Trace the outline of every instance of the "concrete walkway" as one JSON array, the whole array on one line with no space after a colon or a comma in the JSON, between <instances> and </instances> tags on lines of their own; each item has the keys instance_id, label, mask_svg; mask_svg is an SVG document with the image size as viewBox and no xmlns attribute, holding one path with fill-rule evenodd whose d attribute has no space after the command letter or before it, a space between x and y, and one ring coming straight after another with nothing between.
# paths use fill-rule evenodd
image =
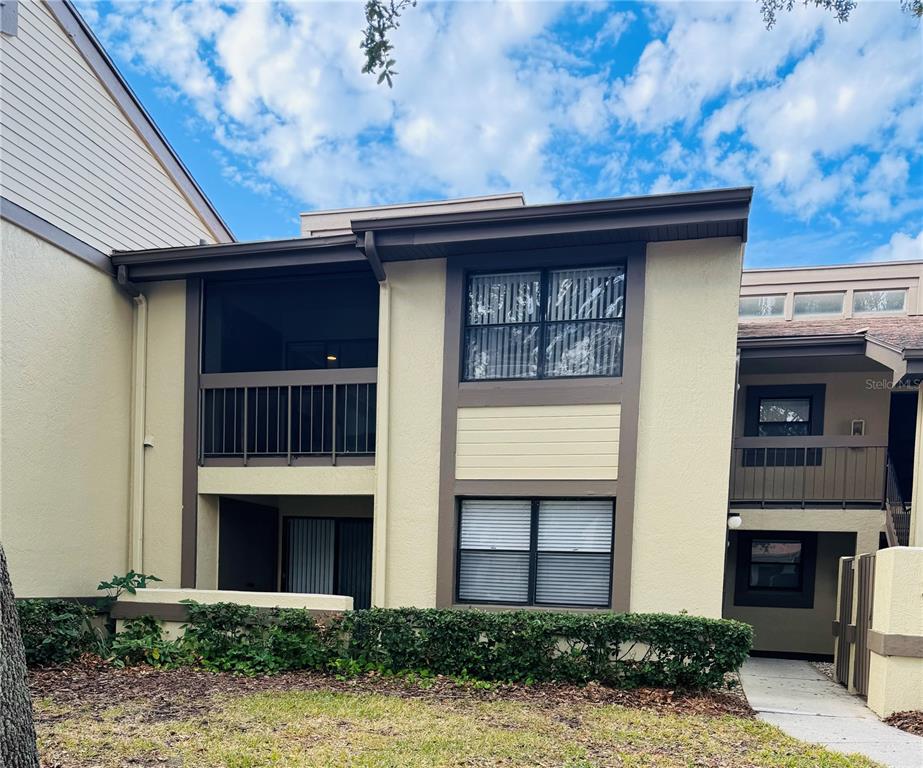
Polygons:
<instances>
[{"instance_id":1,"label":"concrete walkway","mask_svg":"<svg viewBox=\"0 0 923 768\"><path fill-rule=\"evenodd\" d=\"M740 673L744 691L759 718L776 726L795 738L845 753L858 753L891 768L921 768L923 764L923 737L915 736L882 723L864 704L863 700L821 674L809 662L774 659L751 658L745 664Z\"/></svg>"}]
</instances>

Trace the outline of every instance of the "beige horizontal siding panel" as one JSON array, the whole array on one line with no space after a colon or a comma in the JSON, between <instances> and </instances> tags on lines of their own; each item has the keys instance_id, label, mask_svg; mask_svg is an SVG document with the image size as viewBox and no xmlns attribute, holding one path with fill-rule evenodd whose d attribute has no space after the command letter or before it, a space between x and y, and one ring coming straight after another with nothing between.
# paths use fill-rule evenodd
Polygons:
<instances>
[{"instance_id":1,"label":"beige horizontal siding panel","mask_svg":"<svg viewBox=\"0 0 923 768\"><path fill-rule=\"evenodd\" d=\"M548 480L617 480L617 473L616 469L589 467L543 468L539 467L509 469L511 468L461 468L457 470L456 480L533 480L537 481Z\"/></svg>"},{"instance_id":2,"label":"beige horizontal siding panel","mask_svg":"<svg viewBox=\"0 0 923 768\"><path fill-rule=\"evenodd\" d=\"M456 478L462 480L616 480L618 467L620 404L592 404L584 405L469 407L457 409Z\"/></svg>"},{"instance_id":3,"label":"beige horizontal siding panel","mask_svg":"<svg viewBox=\"0 0 923 768\"><path fill-rule=\"evenodd\" d=\"M208 227L124 114L44 4L32 1L20 3L19 35L2 39L2 75L4 83L0 121L3 137L0 158L4 171L0 184L0 194L105 253L113 249L195 244L201 239L214 241Z\"/></svg>"},{"instance_id":4,"label":"beige horizontal siding panel","mask_svg":"<svg viewBox=\"0 0 923 768\"><path fill-rule=\"evenodd\" d=\"M571 442L506 442L458 443L457 452L458 456L509 455L529 455L592 454L613 453L618 454L618 439L609 441Z\"/></svg>"},{"instance_id":5,"label":"beige horizontal siding panel","mask_svg":"<svg viewBox=\"0 0 923 768\"><path fill-rule=\"evenodd\" d=\"M619 438L619 430L611 428L596 428L594 429L577 429L555 430L540 429L518 430L500 430L496 431L486 430L471 430L463 431L459 429L457 440L458 445L469 443L493 443L516 442L524 444L534 442L559 443L580 442L602 442L617 443Z\"/></svg>"}]
</instances>

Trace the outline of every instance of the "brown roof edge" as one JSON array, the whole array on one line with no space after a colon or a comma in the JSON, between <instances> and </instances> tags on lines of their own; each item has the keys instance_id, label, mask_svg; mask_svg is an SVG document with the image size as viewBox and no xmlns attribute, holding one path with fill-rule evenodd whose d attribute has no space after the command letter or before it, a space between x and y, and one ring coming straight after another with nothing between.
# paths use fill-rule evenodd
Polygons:
<instances>
[{"instance_id":1,"label":"brown roof edge","mask_svg":"<svg viewBox=\"0 0 923 768\"><path fill-rule=\"evenodd\" d=\"M45 0L48 10L69 37L110 94L126 117L163 166L169 176L179 188L219 242L234 242L236 238L207 196L151 117L83 18L70 0Z\"/></svg>"},{"instance_id":2,"label":"brown roof edge","mask_svg":"<svg viewBox=\"0 0 923 768\"><path fill-rule=\"evenodd\" d=\"M395 230L455 224L469 224L519 222L535 219L564 218L605 214L620 214L656 213L680 209L688 210L690 221L707 220L706 216L696 216L696 210L705 211L715 208L740 207L741 218L747 218L754 187L744 187L584 201L438 214L388 217L362 217L351 220L351 228L358 234L371 230Z\"/></svg>"}]
</instances>

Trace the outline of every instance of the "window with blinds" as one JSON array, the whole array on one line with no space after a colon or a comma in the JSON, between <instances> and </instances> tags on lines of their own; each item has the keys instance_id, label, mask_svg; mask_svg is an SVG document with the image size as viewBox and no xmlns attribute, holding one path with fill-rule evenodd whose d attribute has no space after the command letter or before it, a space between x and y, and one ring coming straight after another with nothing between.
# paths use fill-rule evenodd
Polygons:
<instances>
[{"instance_id":1,"label":"window with blinds","mask_svg":"<svg viewBox=\"0 0 923 768\"><path fill-rule=\"evenodd\" d=\"M459 524L457 597L459 602L588 607L606 607L610 606L614 510L614 501L605 499L579 500L504 499L498 500L466 499L461 503Z\"/></svg>"},{"instance_id":2,"label":"window with blinds","mask_svg":"<svg viewBox=\"0 0 923 768\"><path fill-rule=\"evenodd\" d=\"M622 367L625 274L623 267L608 266L591 268L542 270L473 275L468 278L463 375L464 380L543 378L589 376L620 376Z\"/></svg>"}]
</instances>

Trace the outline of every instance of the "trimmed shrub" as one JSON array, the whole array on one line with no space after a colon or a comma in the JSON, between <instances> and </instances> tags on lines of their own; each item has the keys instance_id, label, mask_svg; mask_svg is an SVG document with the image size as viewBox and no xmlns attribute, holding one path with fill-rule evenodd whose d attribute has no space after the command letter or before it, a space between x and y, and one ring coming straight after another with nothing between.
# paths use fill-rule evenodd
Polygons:
<instances>
[{"instance_id":1,"label":"trimmed shrub","mask_svg":"<svg viewBox=\"0 0 923 768\"><path fill-rule=\"evenodd\" d=\"M418 671L496 681L585 683L591 681L619 687L647 686L686 689L721 688L727 674L740 668L752 645L752 627L739 622L669 614L577 614L528 611L492 612L469 610L373 609L345 614L339 625L341 647L337 655L364 665L396 672Z\"/></svg>"},{"instance_id":2,"label":"trimmed shrub","mask_svg":"<svg viewBox=\"0 0 923 768\"><path fill-rule=\"evenodd\" d=\"M253 674L263 674L295 669L323 669L328 665L330 651L325 642L325 634L308 611L297 609L261 609L228 603L204 605L185 600L189 610L189 619L181 644L188 657L208 669Z\"/></svg>"},{"instance_id":3,"label":"trimmed shrub","mask_svg":"<svg viewBox=\"0 0 923 768\"><path fill-rule=\"evenodd\" d=\"M70 662L83 653L100 650L100 638L90 623L96 611L75 602L59 599L18 599L16 603L26 657L27 665L31 667Z\"/></svg>"}]
</instances>

